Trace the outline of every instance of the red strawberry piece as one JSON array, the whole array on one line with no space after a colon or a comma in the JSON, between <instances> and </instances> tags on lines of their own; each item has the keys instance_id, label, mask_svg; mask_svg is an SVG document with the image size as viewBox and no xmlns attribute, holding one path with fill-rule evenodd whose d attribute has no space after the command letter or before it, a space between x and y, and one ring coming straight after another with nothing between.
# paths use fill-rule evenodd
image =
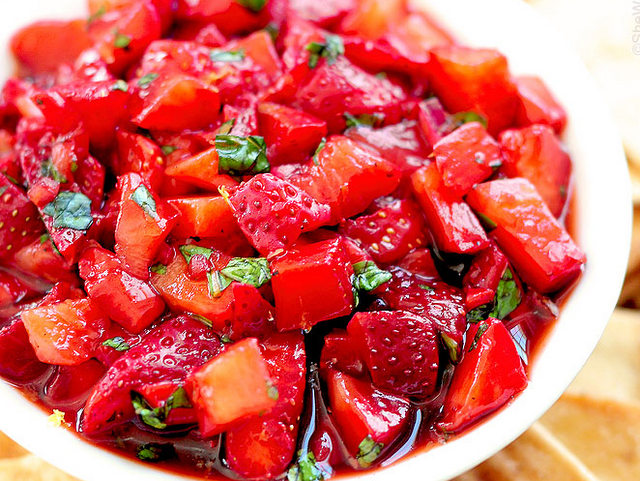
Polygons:
<instances>
[{"instance_id":1,"label":"red strawberry piece","mask_svg":"<svg viewBox=\"0 0 640 481\"><path fill-rule=\"evenodd\" d=\"M274 316L274 309L272 305L263 298L258 289L253 286L234 282L229 288L233 291L233 315L229 331L229 336L232 340L236 341L246 337L252 337L263 338L267 335L271 334L275 329Z\"/></svg>"},{"instance_id":2,"label":"red strawberry piece","mask_svg":"<svg viewBox=\"0 0 640 481\"><path fill-rule=\"evenodd\" d=\"M311 0L292 0L289 7L294 10L300 17L313 22L324 27L332 26L353 9L356 5L355 0L330 0L323 2L318 2Z\"/></svg>"},{"instance_id":3,"label":"red strawberry piece","mask_svg":"<svg viewBox=\"0 0 640 481\"><path fill-rule=\"evenodd\" d=\"M1 313L3 308L10 307L23 301L28 300L38 295L41 291L36 290L30 283L5 271L0 271L0 311Z\"/></svg>"},{"instance_id":4,"label":"red strawberry piece","mask_svg":"<svg viewBox=\"0 0 640 481\"><path fill-rule=\"evenodd\" d=\"M365 367L364 362L359 353L353 347L353 343L346 331L336 329L329 334L325 336L321 356L320 364L321 368L326 370L333 369L340 371L355 377L362 377L365 372Z\"/></svg>"},{"instance_id":5,"label":"red strawberry piece","mask_svg":"<svg viewBox=\"0 0 640 481\"><path fill-rule=\"evenodd\" d=\"M293 457L296 447L298 424L303 406L306 376L306 359L303 336L299 333L275 334L262 343L261 349L275 387L278 391L278 399L275 405L267 414L253 417L241 425L227 432L226 443L227 460L229 467L242 476L248 478L267 478L274 477L285 471Z\"/></svg>"},{"instance_id":6,"label":"red strawberry piece","mask_svg":"<svg viewBox=\"0 0 640 481\"><path fill-rule=\"evenodd\" d=\"M463 125L437 143L434 147L433 153L445 187L456 196L462 197L476 184L485 180L503 163L503 157L500 146L487 132L479 122L471 122Z\"/></svg>"},{"instance_id":7,"label":"red strawberry piece","mask_svg":"<svg viewBox=\"0 0 640 481\"><path fill-rule=\"evenodd\" d=\"M0 259L6 258L42 233L44 229L37 210L21 189L10 182L4 175L0 174Z\"/></svg>"},{"instance_id":8,"label":"red strawberry piece","mask_svg":"<svg viewBox=\"0 0 640 481\"><path fill-rule=\"evenodd\" d=\"M339 232L357 242L372 256L375 261L382 263L391 263L401 258L414 248L424 246L427 242L426 234L428 233L420 207L413 201L408 199L400 200L389 199L376 202L377 210L371 214L347 220L341 224Z\"/></svg>"},{"instance_id":9,"label":"red strawberry piece","mask_svg":"<svg viewBox=\"0 0 640 481\"><path fill-rule=\"evenodd\" d=\"M469 269L463 280L463 284L466 297L466 306L469 311L483 304L490 302L494 299L496 290L503 275L509 264L506 257L492 240L490 246L477 254L473 260Z\"/></svg>"},{"instance_id":10,"label":"red strawberry piece","mask_svg":"<svg viewBox=\"0 0 640 481\"><path fill-rule=\"evenodd\" d=\"M62 281L55 284L47 294L41 300L38 304L38 306L44 306L56 304L69 299L72 300L77 300L85 297L84 291L66 281Z\"/></svg>"},{"instance_id":11,"label":"red strawberry piece","mask_svg":"<svg viewBox=\"0 0 640 481\"><path fill-rule=\"evenodd\" d=\"M64 410L76 410L82 407L89 393L93 387L103 376L106 370L103 364L95 360L91 359L83 363L75 366L61 366L57 367L53 375L48 379L44 389L42 399L48 406Z\"/></svg>"},{"instance_id":12,"label":"red strawberry piece","mask_svg":"<svg viewBox=\"0 0 640 481\"><path fill-rule=\"evenodd\" d=\"M466 317L464 297L460 290L443 282L411 274L397 268L392 270L393 278L373 292L393 309L409 311L419 316L424 317L432 321L449 351L452 360L456 361L462 347L463 337L466 326Z\"/></svg>"},{"instance_id":13,"label":"red strawberry piece","mask_svg":"<svg viewBox=\"0 0 640 481\"><path fill-rule=\"evenodd\" d=\"M437 386L439 359L439 351L436 327L430 319L405 311L358 312L348 324L347 329L355 349L364 359L376 387L398 395L409 396L426 397L433 393Z\"/></svg>"},{"instance_id":14,"label":"red strawberry piece","mask_svg":"<svg viewBox=\"0 0 640 481\"><path fill-rule=\"evenodd\" d=\"M455 372L445 400L442 420L438 423L438 427L445 432L457 432L504 405L527 386L528 382L525 370L510 333L501 321L491 318L471 326L468 332L463 357Z\"/></svg>"},{"instance_id":15,"label":"red strawberry piece","mask_svg":"<svg viewBox=\"0 0 640 481\"><path fill-rule=\"evenodd\" d=\"M134 413L130 397L130 392L146 385L169 381L179 384L195 369L220 352L221 345L219 339L210 328L192 318L183 316L169 319L153 330L137 345L124 353L109 369L104 377L94 388L85 406L82 422L82 428L85 433L94 433L127 421L133 417Z\"/></svg>"},{"instance_id":16,"label":"red strawberry piece","mask_svg":"<svg viewBox=\"0 0 640 481\"><path fill-rule=\"evenodd\" d=\"M455 124L440 102L435 96L426 100L420 102L417 106L418 123L421 132L424 138L427 142L429 146L433 146L445 136L452 132L455 127Z\"/></svg>"},{"instance_id":17,"label":"red strawberry piece","mask_svg":"<svg viewBox=\"0 0 640 481\"><path fill-rule=\"evenodd\" d=\"M153 409L164 407L169 398L182 386L173 382L168 381L147 385L141 386L138 391L149 405ZM197 424L197 417L194 407L172 408L164 422L169 426L189 424Z\"/></svg>"},{"instance_id":18,"label":"red strawberry piece","mask_svg":"<svg viewBox=\"0 0 640 481\"><path fill-rule=\"evenodd\" d=\"M73 269L73 264L60 255L50 238L44 236L26 245L16 252L14 258L15 266L21 271L38 277L52 283L60 281L75 283L78 279ZM67 297L59 299L63 301Z\"/></svg>"},{"instance_id":19,"label":"red strawberry piece","mask_svg":"<svg viewBox=\"0 0 640 481\"><path fill-rule=\"evenodd\" d=\"M431 250L427 248L421 248L419 249L415 249L410 252L397 263L398 266L404 270L417 275L434 280L438 280L440 277L431 254Z\"/></svg>"},{"instance_id":20,"label":"red strawberry piece","mask_svg":"<svg viewBox=\"0 0 640 481\"><path fill-rule=\"evenodd\" d=\"M279 179L271 174L259 174L244 183L233 193L229 199L240 227L254 247L264 255L286 248L295 242L301 233L314 230L319 227L328 223L330 218L330 208L326 205L319 203L299 188L286 181Z\"/></svg>"},{"instance_id":21,"label":"red strawberry piece","mask_svg":"<svg viewBox=\"0 0 640 481\"><path fill-rule=\"evenodd\" d=\"M42 376L50 367L38 359L34 350L29 341L27 332L21 319L17 318L12 321L0 329L0 375L12 382L20 384L26 384Z\"/></svg>"},{"instance_id":22,"label":"red strawberry piece","mask_svg":"<svg viewBox=\"0 0 640 481\"><path fill-rule=\"evenodd\" d=\"M543 124L551 126L556 133L560 134L566 125L567 121L567 115L565 110L558 102L541 79L534 76L521 76L514 79L520 101L516 115L517 124L521 126L526 126L534 124Z\"/></svg>"}]
</instances>

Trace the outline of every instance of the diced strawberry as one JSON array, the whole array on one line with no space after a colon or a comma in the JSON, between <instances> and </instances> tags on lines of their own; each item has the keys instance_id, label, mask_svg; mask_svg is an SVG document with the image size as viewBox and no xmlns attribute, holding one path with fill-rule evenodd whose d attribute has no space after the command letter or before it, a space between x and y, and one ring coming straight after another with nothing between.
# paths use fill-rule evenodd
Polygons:
<instances>
[{"instance_id":1,"label":"diced strawberry","mask_svg":"<svg viewBox=\"0 0 640 481\"><path fill-rule=\"evenodd\" d=\"M487 218L489 222L496 225L492 235L525 282L542 293L548 293L561 288L579 275L586 259L584 254L571 238L564 227L557 221L531 183L527 179L515 178L492 181L478 185L467 195L467 200L473 209Z\"/></svg>"},{"instance_id":2,"label":"diced strawberry","mask_svg":"<svg viewBox=\"0 0 640 481\"><path fill-rule=\"evenodd\" d=\"M275 81L278 77L282 75L282 65L271 36L266 30L259 30L243 38L230 42L226 48L233 50L242 49L248 57L268 75L271 81Z\"/></svg>"},{"instance_id":3,"label":"diced strawberry","mask_svg":"<svg viewBox=\"0 0 640 481\"><path fill-rule=\"evenodd\" d=\"M307 164L301 172L288 178L290 182L309 193L313 198L330 206L332 210L332 224L363 212L376 198L392 193L398 185L400 180L399 173L393 164L376 155L356 142L343 136L332 136L311 163Z\"/></svg>"},{"instance_id":4,"label":"diced strawberry","mask_svg":"<svg viewBox=\"0 0 640 481\"><path fill-rule=\"evenodd\" d=\"M432 394L437 386L439 355L437 335L435 325L430 319L421 317L406 311L358 312L348 324L347 329L355 350L363 357L376 387L401 396L414 396L425 398Z\"/></svg>"},{"instance_id":5,"label":"diced strawberry","mask_svg":"<svg viewBox=\"0 0 640 481\"><path fill-rule=\"evenodd\" d=\"M230 289L225 289L220 297L214 297L210 290L207 279L193 280L188 274L188 266L183 256L177 253L169 264L156 269L151 274L150 282L162 296L170 309L176 312L190 312L202 316L211 322L215 331L222 332L233 315L232 308L233 296Z\"/></svg>"},{"instance_id":6,"label":"diced strawberry","mask_svg":"<svg viewBox=\"0 0 640 481\"><path fill-rule=\"evenodd\" d=\"M63 365L76 365L85 361L94 355L97 345L102 341L109 322L103 313L87 298L77 300L67 300L57 304L32 308L21 312L21 318L29 335L29 339L39 359L44 363Z\"/></svg>"},{"instance_id":7,"label":"diced strawberry","mask_svg":"<svg viewBox=\"0 0 640 481\"><path fill-rule=\"evenodd\" d=\"M338 371L328 371L327 380L329 401L332 411L332 416L349 451L354 456L359 454L361 443L370 437L373 442L387 447L400 435L407 425L411 409L409 402L404 398L383 393L375 389L369 382L356 379Z\"/></svg>"},{"instance_id":8,"label":"diced strawberry","mask_svg":"<svg viewBox=\"0 0 640 481\"><path fill-rule=\"evenodd\" d=\"M163 175L164 163L165 163L162 151L158 145L143 135L128 132L123 130L119 130L116 135L118 150L118 160L114 170L117 175L121 175L131 172L139 173L149 184L152 188L157 190L161 186Z\"/></svg>"},{"instance_id":9,"label":"diced strawberry","mask_svg":"<svg viewBox=\"0 0 640 481\"><path fill-rule=\"evenodd\" d=\"M226 35L235 35L263 28L269 22L268 8L266 7L257 13L246 7L241 3L230 0L178 0L175 15L180 20L192 20L205 21L213 23Z\"/></svg>"},{"instance_id":10,"label":"diced strawberry","mask_svg":"<svg viewBox=\"0 0 640 481\"><path fill-rule=\"evenodd\" d=\"M401 120L402 114L401 104L405 99L405 95L402 90L386 79L377 77L366 72L353 64L344 57L340 57L331 65L323 60L313 71L313 75L307 83L298 89L296 101L302 109L326 121L330 132L335 133L342 131L346 124L344 114L348 113L354 116L379 114L386 124L394 124Z\"/></svg>"},{"instance_id":11,"label":"diced strawberry","mask_svg":"<svg viewBox=\"0 0 640 481\"><path fill-rule=\"evenodd\" d=\"M0 259L9 257L21 247L30 242L44 231L44 227L40 221L38 211L21 189L9 181L4 175L0 173Z\"/></svg>"},{"instance_id":12,"label":"diced strawberry","mask_svg":"<svg viewBox=\"0 0 640 481\"><path fill-rule=\"evenodd\" d=\"M28 300L38 295L39 291L34 288L33 283L28 283L23 279L13 275L6 271L0 270L0 312L3 308L10 307L23 301Z\"/></svg>"},{"instance_id":13,"label":"diced strawberry","mask_svg":"<svg viewBox=\"0 0 640 481\"><path fill-rule=\"evenodd\" d=\"M219 156L216 148L214 147L192 156L185 158L177 162L170 164L164 172L168 176L189 183L201 188L211 191L216 192L220 186L231 187L236 186L238 183L229 176L219 173Z\"/></svg>"},{"instance_id":14,"label":"diced strawberry","mask_svg":"<svg viewBox=\"0 0 640 481\"><path fill-rule=\"evenodd\" d=\"M510 75L506 58L496 50L471 48L454 45L433 48L431 52L430 77L432 89L450 112L474 111L486 117L489 125L489 132L495 135L513 124L518 104L517 92Z\"/></svg>"},{"instance_id":15,"label":"diced strawberry","mask_svg":"<svg viewBox=\"0 0 640 481\"><path fill-rule=\"evenodd\" d=\"M474 258L463 280L463 284L466 297L466 308L470 310L492 301L494 298L500 281L505 271L509 265L507 258L492 240L489 247L479 252Z\"/></svg>"},{"instance_id":16,"label":"diced strawberry","mask_svg":"<svg viewBox=\"0 0 640 481\"><path fill-rule=\"evenodd\" d=\"M481 124L477 122L470 122L460 127L437 143L434 147L433 152L436 164L441 175L444 187L457 196L462 197L476 184L485 180L493 174L494 170L501 166L503 162L503 156L499 144L489 135Z\"/></svg>"},{"instance_id":17,"label":"diced strawberry","mask_svg":"<svg viewBox=\"0 0 640 481\"><path fill-rule=\"evenodd\" d=\"M431 150L422 139L418 131L416 121L406 121L378 129L365 127L348 129L344 134L350 138L368 144L382 157L394 164L403 174L409 174L425 164Z\"/></svg>"},{"instance_id":18,"label":"diced strawberry","mask_svg":"<svg viewBox=\"0 0 640 481\"><path fill-rule=\"evenodd\" d=\"M455 433L505 404L528 385L526 373L510 333L499 320L490 318L471 326L468 332L463 357L456 369L444 403L444 414L437 426L445 432Z\"/></svg>"},{"instance_id":19,"label":"diced strawberry","mask_svg":"<svg viewBox=\"0 0 640 481\"><path fill-rule=\"evenodd\" d=\"M278 400L269 413L252 417L241 425L228 431L226 437L226 458L230 468L240 475L247 478L263 478L276 476L285 471L292 459L295 452L299 420L303 405L306 376L306 359L303 336L298 333L272 335L262 343L262 353L267 365L270 376L278 393Z\"/></svg>"},{"instance_id":20,"label":"diced strawberry","mask_svg":"<svg viewBox=\"0 0 640 481\"><path fill-rule=\"evenodd\" d=\"M309 329L319 322L350 314L354 306L354 298L351 281L353 273L351 264L340 239L336 239L302 246L294 250L290 250L271 262L272 286L275 300L277 328L281 331L300 329Z\"/></svg>"},{"instance_id":21,"label":"diced strawberry","mask_svg":"<svg viewBox=\"0 0 640 481\"><path fill-rule=\"evenodd\" d=\"M42 399L47 405L58 409L69 410L77 409L81 408L94 385L102 378L106 370L104 366L96 360L91 359L81 364L72 366L59 366L54 373L48 380L44 389Z\"/></svg>"},{"instance_id":22,"label":"diced strawberry","mask_svg":"<svg viewBox=\"0 0 640 481\"><path fill-rule=\"evenodd\" d=\"M140 386L137 390L149 404L154 409L160 408L165 406L168 399L181 387L179 383L168 381ZM193 424L197 424L197 416L194 407L189 408L183 407L178 408L174 407L164 421L169 426L176 425Z\"/></svg>"},{"instance_id":23,"label":"diced strawberry","mask_svg":"<svg viewBox=\"0 0 640 481\"><path fill-rule=\"evenodd\" d=\"M183 238L194 237L219 239L238 244L246 241L244 236L239 227L228 202L222 196L191 196L167 199L167 203L176 208L182 214L172 232L174 237Z\"/></svg>"},{"instance_id":24,"label":"diced strawberry","mask_svg":"<svg viewBox=\"0 0 640 481\"><path fill-rule=\"evenodd\" d=\"M225 104L223 108L223 122L233 121L233 125L228 134L244 137L258 134L258 122L257 101L251 94L244 97L238 97L233 105L229 104Z\"/></svg>"},{"instance_id":25,"label":"diced strawberry","mask_svg":"<svg viewBox=\"0 0 640 481\"><path fill-rule=\"evenodd\" d=\"M229 200L240 227L254 247L262 254L266 255L287 247L294 243L302 232L311 231L329 222L330 210L328 206L319 203L301 189L284 180L279 179L271 174L259 174L242 184L231 196Z\"/></svg>"},{"instance_id":26,"label":"diced strawberry","mask_svg":"<svg viewBox=\"0 0 640 481\"><path fill-rule=\"evenodd\" d=\"M84 432L89 434L104 430L133 418L134 412L129 392L140 389L143 385L151 385L161 382L173 382L180 385L192 371L220 352L221 345L219 339L210 328L191 318L183 316L167 320L148 334L141 343L127 351L111 366L102 380L97 383L85 406L81 425Z\"/></svg>"},{"instance_id":27,"label":"diced strawberry","mask_svg":"<svg viewBox=\"0 0 640 481\"><path fill-rule=\"evenodd\" d=\"M396 268L392 270L393 278L373 293L380 297L391 309L409 311L434 323L453 361L457 361L462 345L463 337L466 326L466 314L464 306L464 296L460 290L441 281L413 275Z\"/></svg>"},{"instance_id":28,"label":"diced strawberry","mask_svg":"<svg viewBox=\"0 0 640 481\"><path fill-rule=\"evenodd\" d=\"M516 116L516 121L519 126L528 126L534 124L545 124L551 126L558 135L565 129L567 121L567 115L564 109L558 102L541 79L534 76L521 76L514 79L519 98L519 104Z\"/></svg>"},{"instance_id":29,"label":"diced strawberry","mask_svg":"<svg viewBox=\"0 0 640 481\"><path fill-rule=\"evenodd\" d=\"M454 123L451 118L437 98L433 97L419 102L417 106L418 122L421 132L424 138L428 143L432 147L438 143L442 138L452 132L454 128Z\"/></svg>"},{"instance_id":30,"label":"diced strawberry","mask_svg":"<svg viewBox=\"0 0 640 481\"><path fill-rule=\"evenodd\" d=\"M42 376L50 367L38 359L34 350L29 341L28 335L22 320L18 318L12 321L0 329L0 374L9 381L21 384L26 384Z\"/></svg>"},{"instance_id":31,"label":"diced strawberry","mask_svg":"<svg viewBox=\"0 0 640 481\"><path fill-rule=\"evenodd\" d=\"M132 333L137 334L154 322L163 313L165 306L161 297L151 287L148 283L129 274L124 268L115 255L96 245L85 250L80 259L79 264L80 275L85 281L85 289L89 297L108 314L110 318Z\"/></svg>"},{"instance_id":32,"label":"diced strawberry","mask_svg":"<svg viewBox=\"0 0 640 481\"><path fill-rule=\"evenodd\" d=\"M356 8L351 11L341 23L340 28L343 32L351 33L355 33L370 40L378 39L388 31L389 26L399 21L406 13L406 4L405 0L391 0L384 2L379 2L376 0L362 0L356 6Z\"/></svg>"},{"instance_id":33,"label":"diced strawberry","mask_svg":"<svg viewBox=\"0 0 640 481\"><path fill-rule=\"evenodd\" d=\"M327 133L327 126L325 121L299 110L268 102L261 102L258 107L258 121L261 134L263 135L268 146L268 156L273 166L285 163L293 163L305 161L315 150Z\"/></svg>"},{"instance_id":34,"label":"diced strawberry","mask_svg":"<svg viewBox=\"0 0 640 481\"><path fill-rule=\"evenodd\" d=\"M290 0L290 7L298 15L302 18L324 27L328 27L333 25L353 9L357 3L356 0L328 0L321 3L311 0Z\"/></svg>"},{"instance_id":35,"label":"diced strawberry","mask_svg":"<svg viewBox=\"0 0 640 481\"><path fill-rule=\"evenodd\" d=\"M263 298L258 289L251 285L238 283L233 283L230 287L233 294L233 315L229 329L229 338L235 341L240 340L246 337L256 337L261 339L275 330L274 315L274 308Z\"/></svg>"},{"instance_id":36,"label":"diced strawberry","mask_svg":"<svg viewBox=\"0 0 640 481\"><path fill-rule=\"evenodd\" d=\"M378 201L375 206L379 208L371 214L347 220L341 224L339 232L357 242L372 256L375 261L382 263L390 263L398 260L407 254L412 248L423 246L428 242L426 236L428 234L421 209L415 202L409 199L399 200L390 199L389 201Z\"/></svg>"},{"instance_id":37,"label":"diced strawberry","mask_svg":"<svg viewBox=\"0 0 640 481\"><path fill-rule=\"evenodd\" d=\"M334 369L352 376L360 378L365 374L365 364L358 351L354 349L353 341L349 337L346 331L335 329L330 333L324 337L324 344L321 353L320 367L324 370Z\"/></svg>"},{"instance_id":38,"label":"diced strawberry","mask_svg":"<svg viewBox=\"0 0 640 481\"><path fill-rule=\"evenodd\" d=\"M556 136L551 128L545 125L534 125L529 127L504 131L500 136L500 142L506 158L502 170L508 177L524 177L530 181L544 200L551 211L557 217L561 216L568 199L572 168L571 159Z\"/></svg>"},{"instance_id":39,"label":"diced strawberry","mask_svg":"<svg viewBox=\"0 0 640 481\"><path fill-rule=\"evenodd\" d=\"M66 281L62 281L55 284L51 289L38 303L38 307L47 306L57 304L66 300L78 300L86 297L84 291ZM112 327L112 325L108 325L108 329Z\"/></svg>"},{"instance_id":40,"label":"diced strawberry","mask_svg":"<svg viewBox=\"0 0 640 481\"><path fill-rule=\"evenodd\" d=\"M61 256L52 242L48 237L42 237L23 247L15 253L14 260L15 266L21 271L38 277L52 283L60 281L76 282L77 276L73 270L73 265Z\"/></svg>"},{"instance_id":41,"label":"diced strawberry","mask_svg":"<svg viewBox=\"0 0 640 481\"><path fill-rule=\"evenodd\" d=\"M396 264L404 270L417 275L435 280L439 279L440 277L434 262L430 249L426 248L419 248L411 251Z\"/></svg>"},{"instance_id":42,"label":"diced strawberry","mask_svg":"<svg viewBox=\"0 0 640 481\"><path fill-rule=\"evenodd\" d=\"M430 229L439 248L446 252L459 253L474 253L488 246L488 239L485 232L480 223L466 203L448 192L435 164L430 164L429 166L419 169L412 175L411 179L414 192L424 211Z\"/></svg>"},{"instance_id":43,"label":"diced strawberry","mask_svg":"<svg viewBox=\"0 0 640 481\"><path fill-rule=\"evenodd\" d=\"M226 430L239 422L259 413L267 412L276 404L278 397L277 390L256 338L248 338L229 347L220 354L192 373L187 381L188 389L197 411L202 437L210 437Z\"/></svg>"},{"instance_id":44,"label":"diced strawberry","mask_svg":"<svg viewBox=\"0 0 640 481\"><path fill-rule=\"evenodd\" d=\"M115 237L116 242L115 249L117 255L129 272L143 280L148 279L148 270L160 246L176 224L180 214L174 207L163 201L151 191L139 174L131 173L119 178L117 187L122 193L122 199L118 216Z\"/></svg>"}]
</instances>

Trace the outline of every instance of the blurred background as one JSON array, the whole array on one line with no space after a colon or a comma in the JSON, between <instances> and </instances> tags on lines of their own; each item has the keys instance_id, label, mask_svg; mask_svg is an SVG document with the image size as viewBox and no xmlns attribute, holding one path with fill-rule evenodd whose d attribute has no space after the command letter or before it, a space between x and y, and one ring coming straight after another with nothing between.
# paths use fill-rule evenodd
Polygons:
<instances>
[{"instance_id":1,"label":"blurred background","mask_svg":"<svg viewBox=\"0 0 640 481\"><path fill-rule=\"evenodd\" d=\"M527 0L533 7L553 24L576 49L595 78L611 108L626 150L633 185L634 203L634 234L626 281L619 303L602 340L585 368L558 403L535 425L517 441L495 456L470 472L459 477L454 481L640 481L640 191L640 0ZM0 433L0 481L73 481L73 479L26 452ZM607 159L602 159L601 169L607 169Z\"/></svg>"}]
</instances>

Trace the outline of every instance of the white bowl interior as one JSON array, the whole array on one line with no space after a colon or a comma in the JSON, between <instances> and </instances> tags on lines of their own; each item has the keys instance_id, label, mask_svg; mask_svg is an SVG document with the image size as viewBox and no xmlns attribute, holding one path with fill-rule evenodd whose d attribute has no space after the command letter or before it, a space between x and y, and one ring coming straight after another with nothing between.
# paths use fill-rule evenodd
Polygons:
<instances>
[{"instance_id":1,"label":"white bowl interior","mask_svg":"<svg viewBox=\"0 0 640 481\"><path fill-rule=\"evenodd\" d=\"M580 370L598 341L617 300L625 271L630 241L631 212L630 187L624 154L610 115L585 68L559 35L552 29L525 3L511 0L456 0L415 0L416 4L426 8L461 40L471 45L495 47L506 54L515 73L529 73L542 76L567 110L570 120L564 139L574 159L577 221L576 238L588 255L588 264L581 282L563 309L561 316L534 363L529 387L511 404L498 414L458 439L402 461L388 468L352 478L370 481L390 481L398 479L446 480L472 467L493 454L520 435L553 404ZM111 481L115 479L135 479L139 481L176 481L185 477L157 470L97 448L64 429L51 426L42 410L28 402L12 387L0 381L0 396L3 406L0 429L42 458L85 481ZM57 0L53 2L38 0L0 3L0 45L6 45L11 33L24 24L40 19L77 17L86 14L85 0ZM0 57L0 79L8 77L13 70L6 50Z\"/></svg>"}]
</instances>

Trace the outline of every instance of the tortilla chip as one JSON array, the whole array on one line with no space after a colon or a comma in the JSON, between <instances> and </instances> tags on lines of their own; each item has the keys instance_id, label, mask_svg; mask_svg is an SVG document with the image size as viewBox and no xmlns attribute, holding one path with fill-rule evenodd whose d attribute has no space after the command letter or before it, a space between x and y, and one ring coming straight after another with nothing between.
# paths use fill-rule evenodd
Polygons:
<instances>
[{"instance_id":1,"label":"tortilla chip","mask_svg":"<svg viewBox=\"0 0 640 481\"><path fill-rule=\"evenodd\" d=\"M26 455L27 451L17 444L4 434L0 432L0 459L5 458L14 458Z\"/></svg>"},{"instance_id":2,"label":"tortilla chip","mask_svg":"<svg viewBox=\"0 0 640 481\"><path fill-rule=\"evenodd\" d=\"M598 481L574 455L569 452L541 425L536 424L513 443L503 450L471 471L452 481L549 481L553 480L572 481Z\"/></svg>"},{"instance_id":3,"label":"tortilla chip","mask_svg":"<svg viewBox=\"0 0 640 481\"><path fill-rule=\"evenodd\" d=\"M590 471L603 481L631 481L640 479L640 404L624 403L607 400L599 400L584 396L565 394L540 421L561 442L585 464Z\"/></svg>"},{"instance_id":4,"label":"tortilla chip","mask_svg":"<svg viewBox=\"0 0 640 481\"><path fill-rule=\"evenodd\" d=\"M0 460L0 481L79 481L74 478L51 466L33 455L28 455L18 458Z\"/></svg>"}]
</instances>

